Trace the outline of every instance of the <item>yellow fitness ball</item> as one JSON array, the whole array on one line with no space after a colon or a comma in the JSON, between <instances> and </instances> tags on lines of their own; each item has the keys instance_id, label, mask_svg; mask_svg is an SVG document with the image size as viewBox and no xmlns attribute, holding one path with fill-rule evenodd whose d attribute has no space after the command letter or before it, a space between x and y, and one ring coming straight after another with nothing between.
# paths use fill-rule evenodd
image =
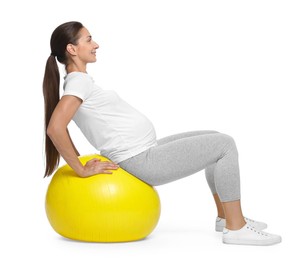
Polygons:
<instances>
[{"instance_id":1,"label":"yellow fitness ball","mask_svg":"<svg viewBox=\"0 0 299 260\"><path fill-rule=\"evenodd\" d=\"M56 232L65 237L70 239L93 242L118 242L133 241L142 239L149 235L157 225L160 215L160 201L159 196L155 188L142 181L120 168L112 171L112 174L99 174L84 178L78 176L67 164L58 169L52 178L47 190L45 206L48 219L51 225ZM98 158L102 161L108 161L108 159L99 155L87 155L79 158L83 165L89 160L94 158Z\"/></svg>"}]
</instances>

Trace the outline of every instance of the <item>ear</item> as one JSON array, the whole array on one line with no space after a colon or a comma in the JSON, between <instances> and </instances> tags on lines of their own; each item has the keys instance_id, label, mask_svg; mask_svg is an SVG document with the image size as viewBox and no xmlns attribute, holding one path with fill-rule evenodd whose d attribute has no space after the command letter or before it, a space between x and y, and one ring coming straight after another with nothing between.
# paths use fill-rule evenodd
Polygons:
<instances>
[{"instance_id":1,"label":"ear","mask_svg":"<svg viewBox=\"0 0 299 260\"><path fill-rule=\"evenodd\" d=\"M68 44L66 48L67 52L71 55L74 56L76 55L76 46L72 44Z\"/></svg>"}]
</instances>

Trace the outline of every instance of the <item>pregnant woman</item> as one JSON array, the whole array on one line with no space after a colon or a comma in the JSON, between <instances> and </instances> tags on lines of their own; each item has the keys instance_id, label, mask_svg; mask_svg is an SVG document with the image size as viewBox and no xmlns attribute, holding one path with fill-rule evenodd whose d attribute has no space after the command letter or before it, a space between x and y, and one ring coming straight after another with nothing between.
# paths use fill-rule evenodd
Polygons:
<instances>
[{"instance_id":1,"label":"pregnant woman","mask_svg":"<svg viewBox=\"0 0 299 260\"><path fill-rule=\"evenodd\" d=\"M97 174L110 174L112 170L121 167L136 177L153 186L165 184L193 174L204 169L208 183L214 197L218 213L215 224L215 230L223 232L223 242L228 244L253 245L272 245L280 242L282 237L262 231L268 226L264 223L243 217L240 200L240 179L237 147L232 137L215 131L195 131L177 134L157 140L154 127L149 119L122 99L113 91L103 89L96 84L93 79L87 72L87 64L96 62L96 51L99 47L87 29L79 22L67 22L59 26L53 31L50 42L51 52L46 64L43 86L45 104L46 154L46 167L45 176L50 176L59 164L60 155L80 177L88 177ZM69 134L67 127L71 119L75 122L90 143L104 156L109 158L112 162L103 162L97 159L93 159L82 165L78 158L79 154ZM57 61L64 65L67 73L64 79L64 92L61 98L59 92L60 76Z\"/></svg>"}]
</instances>

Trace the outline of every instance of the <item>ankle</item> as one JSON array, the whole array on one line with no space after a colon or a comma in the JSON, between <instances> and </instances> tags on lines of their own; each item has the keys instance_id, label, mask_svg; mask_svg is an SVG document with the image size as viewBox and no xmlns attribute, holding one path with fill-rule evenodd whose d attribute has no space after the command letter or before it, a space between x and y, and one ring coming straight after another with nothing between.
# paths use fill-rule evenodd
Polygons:
<instances>
[{"instance_id":1,"label":"ankle","mask_svg":"<svg viewBox=\"0 0 299 260\"><path fill-rule=\"evenodd\" d=\"M234 221L227 221L226 219L226 228L230 230L239 230L246 225L246 223L244 219L240 219L242 220Z\"/></svg>"}]
</instances>

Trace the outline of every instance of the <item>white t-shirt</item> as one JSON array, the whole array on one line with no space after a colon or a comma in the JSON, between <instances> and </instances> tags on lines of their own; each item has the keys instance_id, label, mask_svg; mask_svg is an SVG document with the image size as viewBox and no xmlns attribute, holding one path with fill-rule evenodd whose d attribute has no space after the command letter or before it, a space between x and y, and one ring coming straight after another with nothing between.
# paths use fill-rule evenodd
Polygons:
<instances>
[{"instance_id":1,"label":"white t-shirt","mask_svg":"<svg viewBox=\"0 0 299 260\"><path fill-rule=\"evenodd\" d=\"M105 90L95 84L91 76L86 73L78 72L73 72L66 75L64 85L64 91L63 95L72 95L78 97L83 101L73 118L73 120L81 130L84 135L91 144L104 156L116 163L120 162L136 155L144 151L153 146L157 145L155 129L152 123L146 117L123 100L112 90Z\"/></svg>"}]
</instances>

